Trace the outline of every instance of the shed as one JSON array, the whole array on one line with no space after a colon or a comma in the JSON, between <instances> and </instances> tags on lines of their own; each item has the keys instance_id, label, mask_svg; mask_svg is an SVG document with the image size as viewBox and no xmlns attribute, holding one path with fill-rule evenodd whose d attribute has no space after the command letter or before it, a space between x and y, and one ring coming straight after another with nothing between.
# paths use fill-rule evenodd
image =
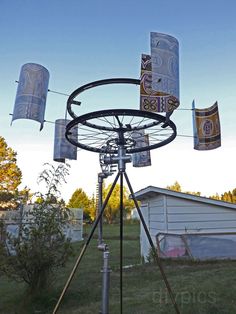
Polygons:
<instances>
[{"instance_id":1,"label":"shed","mask_svg":"<svg viewBox=\"0 0 236 314\"><path fill-rule=\"evenodd\" d=\"M163 256L184 256L186 255L197 258L236 258L236 204L207 198L152 186L149 186L136 192L135 196L141 203L140 207L151 236ZM150 247L142 225L140 232L141 254L146 260L150 252Z\"/></svg>"}]
</instances>

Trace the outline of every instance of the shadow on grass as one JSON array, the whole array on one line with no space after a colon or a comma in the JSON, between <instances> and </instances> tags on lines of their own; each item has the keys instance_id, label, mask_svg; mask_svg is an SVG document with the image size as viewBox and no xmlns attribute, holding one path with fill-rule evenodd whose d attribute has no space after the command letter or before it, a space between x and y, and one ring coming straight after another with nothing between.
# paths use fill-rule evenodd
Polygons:
<instances>
[{"instance_id":1,"label":"shadow on grass","mask_svg":"<svg viewBox=\"0 0 236 314\"><path fill-rule=\"evenodd\" d=\"M236 289L235 261L213 261L201 262L165 260L163 263L167 277L174 292L178 304L182 314L236 314L236 303L235 299ZM156 265L152 264L140 265L139 225L125 226L124 253L124 265L137 265L123 270L123 314L168 314L175 313L159 271ZM101 304L102 276L101 272L102 262L102 254L97 248L97 239L93 239L91 242L60 307L58 314L92 314L99 313ZM24 292L25 285L12 282L1 276L0 285L0 314L44 314L51 313L57 301L82 247L83 243L74 243L75 255L63 269L58 270L55 280L50 290L41 292L38 296L30 297ZM110 249L110 266L112 270L110 282L110 314L120 313L119 294L120 279L119 274L119 241L117 241L119 232L119 225L104 226L104 238Z\"/></svg>"}]
</instances>

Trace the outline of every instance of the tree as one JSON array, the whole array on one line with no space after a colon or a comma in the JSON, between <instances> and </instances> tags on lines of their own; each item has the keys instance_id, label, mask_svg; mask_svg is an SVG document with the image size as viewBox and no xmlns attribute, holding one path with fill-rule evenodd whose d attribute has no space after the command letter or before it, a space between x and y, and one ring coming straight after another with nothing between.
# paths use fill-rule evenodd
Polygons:
<instances>
[{"instance_id":1,"label":"tree","mask_svg":"<svg viewBox=\"0 0 236 314\"><path fill-rule=\"evenodd\" d=\"M0 272L17 281L23 281L28 284L29 292L33 295L45 289L51 281L54 273L57 268L64 266L72 252L72 247L69 239L66 239L63 231L68 221L69 213L67 209L61 205L61 201L55 202L60 194L58 188L62 181L65 182L65 175L68 174L68 166L61 164L56 168L47 164L47 168L40 174L39 181L46 183L47 192L40 195L42 202L33 206L34 207L25 213L24 220L20 225L18 236L13 236L9 234L5 234L6 239L5 243L0 243Z\"/></svg>"},{"instance_id":2,"label":"tree","mask_svg":"<svg viewBox=\"0 0 236 314\"><path fill-rule=\"evenodd\" d=\"M179 192L183 191L182 190L180 184L179 185L178 181L175 181L174 184L166 187L167 189Z\"/></svg>"},{"instance_id":3,"label":"tree","mask_svg":"<svg viewBox=\"0 0 236 314\"><path fill-rule=\"evenodd\" d=\"M91 219L94 221L96 217L96 207L97 209L96 204L96 199L93 193L92 198L90 198L89 214Z\"/></svg>"},{"instance_id":4,"label":"tree","mask_svg":"<svg viewBox=\"0 0 236 314\"><path fill-rule=\"evenodd\" d=\"M224 192L224 193L220 195L217 193L214 195L209 196L210 200L211 199L219 200L232 203L236 203L236 188L231 191ZM182 189L178 181L175 181L175 182L173 185L167 186L167 189L173 190L178 192L182 192ZM190 194L192 195L201 196L201 192L194 192L184 191L184 193Z\"/></svg>"},{"instance_id":5,"label":"tree","mask_svg":"<svg viewBox=\"0 0 236 314\"><path fill-rule=\"evenodd\" d=\"M118 184L117 183L111 195L104 212L104 216L109 224L113 223L120 215L120 185ZM129 199L129 194L126 188L127 187L123 187L123 201L124 211L126 215L131 212L130 211L134 206L133 200ZM104 197L103 195L104 200L110 189L111 188L111 184L104 188Z\"/></svg>"},{"instance_id":6,"label":"tree","mask_svg":"<svg viewBox=\"0 0 236 314\"><path fill-rule=\"evenodd\" d=\"M221 200L228 202L232 202L231 203L233 202L233 197L231 191L227 191L229 192L224 192L221 196Z\"/></svg>"},{"instance_id":7,"label":"tree","mask_svg":"<svg viewBox=\"0 0 236 314\"><path fill-rule=\"evenodd\" d=\"M235 203L236 203L236 188L232 190L232 202Z\"/></svg>"},{"instance_id":8,"label":"tree","mask_svg":"<svg viewBox=\"0 0 236 314\"><path fill-rule=\"evenodd\" d=\"M184 193L198 196L201 196L201 192L197 192L185 191Z\"/></svg>"},{"instance_id":9,"label":"tree","mask_svg":"<svg viewBox=\"0 0 236 314\"><path fill-rule=\"evenodd\" d=\"M90 219L91 207L91 202L89 198L82 188L78 188L80 189L76 189L74 193L72 195L69 201L67 206L70 208L81 208L83 209L84 219Z\"/></svg>"},{"instance_id":10,"label":"tree","mask_svg":"<svg viewBox=\"0 0 236 314\"><path fill-rule=\"evenodd\" d=\"M186 191L182 191L181 185L180 185L178 181L175 181L174 184L166 187L167 189L179 192L182 192L188 194L199 196L201 196L201 192L196 192Z\"/></svg>"},{"instance_id":11,"label":"tree","mask_svg":"<svg viewBox=\"0 0 236 314\"><path fill-rule=\"evenodd\" d=\"M17 158L16 160L17 153L11 148L7 144L4 138L0 136L0 209L8 209L15 208L17 205L14 199L14 195L17 191L17 188L21 182L22 175L21 171L17 165Z\"/></svg>"},{"instance_id":12,"label":"tree","mask_svg":"<svg viewBox=\"0 0 236 314\"><path fill-rule=\"evenodd\" d=\"M218 193L216 193L216 194L209 197L210 199L219 200L220 200L220 197Z\"/></svg>"},{"instance_id":13,"label":"tree","mask_svg":"<svg viewBox=\"0 0 236 314\"><path fill-rule=\"evenodd\" d=\"M34 195L27 186L26 186L21 190L17 191L16 196L19 200L20 199L22 204L26 204L31 201L31 199Z\"/></svg>"}]
</instances>

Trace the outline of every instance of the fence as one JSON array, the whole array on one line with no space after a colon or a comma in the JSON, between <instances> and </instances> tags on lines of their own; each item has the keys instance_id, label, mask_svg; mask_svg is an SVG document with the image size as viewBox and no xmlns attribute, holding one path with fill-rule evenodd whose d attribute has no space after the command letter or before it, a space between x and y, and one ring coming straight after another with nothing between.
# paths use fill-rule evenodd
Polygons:
<instances>
[{"instance_id":1,"label":"fence","mask_svg":"<svg viewBox=\"0 0 236 314\"><path fill-rule=\"evenodd\" d=\"M160 256L164 258L178 258L178 257L197 260L218 259L236 259L236 233L232 232L230 233L187 233L183 234L165 233L159 233L156 235L157 247Z\"/></svg>"}]
</instances>

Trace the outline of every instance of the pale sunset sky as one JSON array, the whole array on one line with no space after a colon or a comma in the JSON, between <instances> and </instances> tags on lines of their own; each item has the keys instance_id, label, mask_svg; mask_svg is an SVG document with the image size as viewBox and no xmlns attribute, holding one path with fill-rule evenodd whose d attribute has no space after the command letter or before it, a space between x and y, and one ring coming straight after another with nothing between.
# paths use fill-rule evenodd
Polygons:
<instances>
[{"instance_id":1,"label":"pale sunset sky","mask_svg":"<svg viewBox=\"0 0 236 314\"><path fill-rule=\"evenodd\" d=\"M140 54L150 52L150 32L159 32L169 34L178 39L180 50L180 108L189 109L194 98L197 108L209 107L218 100L222 137L222 147L211 151L197 151L193 149L192 114L191 110L178 110L171 116L179 135L171 144L151 152L152 166L138 169L128 165L127 172L135 191L150 185L164 188L177 180L185 191L199 191L206 196L236 188L235 158L236 154L236 112L235 108L236 90L236 0L202 0L196 1L178 0L148 0L144 1L124 0L117 1L105 0L88 0L84 1L74 0L0 0L0 134L17 153L18 164L23 173L22 187L27 186L36 192L39 188L36 183L39 172L43 169L42 165L46 162L53 163L53 147L54 127L53 123L45 123L43 130L39 132L39 123L28 120L17 120L10 126L17 86L21 65L31 62L38 63L46 67L50 71L49 89L68 94L80 86L96 80L118 77L140 78ZM99 109L124 108L139 109L139 88L135 86L107 86L85 92L82 98L81 114ZM63 199L68 200L76 188L83 188L90 197L96 190L97 174L100 170L98 153L79 151L77 161L70 161L71 166L70 175L61 190ZM52 122L65 116L67 96L48 93L45 119Z\"/></svg>"}]
</instances>

